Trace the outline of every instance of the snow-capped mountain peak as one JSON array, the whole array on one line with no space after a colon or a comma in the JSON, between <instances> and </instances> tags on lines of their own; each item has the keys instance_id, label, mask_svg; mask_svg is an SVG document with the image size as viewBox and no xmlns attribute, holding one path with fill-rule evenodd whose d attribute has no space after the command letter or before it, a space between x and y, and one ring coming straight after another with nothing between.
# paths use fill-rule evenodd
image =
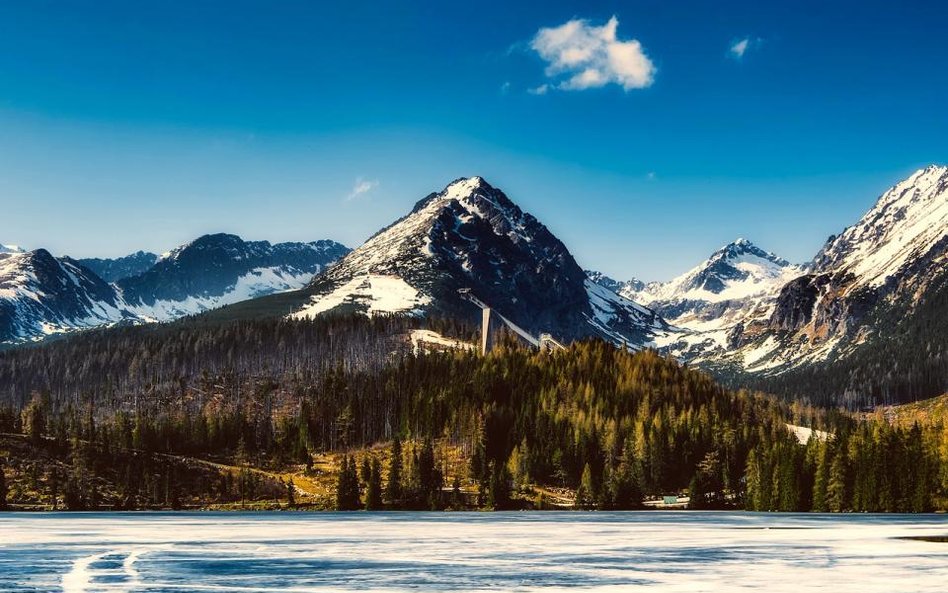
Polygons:
<instances>
[{"instance_id":1,"label":"snow-capped mountain peak","mask_svg":"<svg viewBox=\"0 0 948 593\"><path fill-rule=\"evenodd\" d=\"M26 251L22 247L15 245L10 245L0 244L0 254L15 253L23 253Z\"/></svg>"},{"instance_id":2,"label":"snow-capped mountain peak","mask_svg":"<svg viewBox=\"0 0 948 593\"><path fill-rule=\"evenodd\" d=\"M653 333L667 327L657 315L609 291L587 286L585 276L563 243L530 214L524 212L503 193L481 177L460 178L416 203L410 213L377 233L313 282L310 301L295 313L295 317L309 317L341 306L369 313L395 311L424 314L430 311L473 318L476 308L458 295L458 289L466 289L508 318L532 333L549 332L565 340L595 334L633 344L646 344ZM401 301L392 300L397 293Z\"/></svg>"},{"instance_id":3,"label":"snow-capped mountain peak","mask_svg":"<svg viewBox=\"0 0 948 593\"><path fill-rule=\"evenodd\" d=\"M684 274L668 282L648 285L642 291L628 295L642 304L664 301L691 301L714 302L741 299L771 292L791 278L801 274L801 268L770 252L765 251L746 239L739 238L717 250L706 260Z\"/></svg>"},{"instance_id":4,"label":"snow-capped mountain peak","mask_svg":"<svg viewBox=\"0 0 948 593\"><path fill-rule=\"evenodd\" d=\"M948 235L948 167L931 165L914 173L885 192L871 209L854 225L847 228L839 235L831 238L814 260L814 269L821 272L845 272L856 276L859 285L874 287L882 285L888 278L930 251Z\"/></svg>"},{"instance_id":5,"label":"snow-capped mountain peak","mask_svg":"<svg viewBox=\"0 0 948 593\"><path fill-rule=\"evenodd\" d=\"M113 288L89 270L70 258L56 258L43 248L32 251L0 254L0 343L34 339L55 333L116 322L126 317L119 307L120 301Z\"/></svg>"}]
</instances>

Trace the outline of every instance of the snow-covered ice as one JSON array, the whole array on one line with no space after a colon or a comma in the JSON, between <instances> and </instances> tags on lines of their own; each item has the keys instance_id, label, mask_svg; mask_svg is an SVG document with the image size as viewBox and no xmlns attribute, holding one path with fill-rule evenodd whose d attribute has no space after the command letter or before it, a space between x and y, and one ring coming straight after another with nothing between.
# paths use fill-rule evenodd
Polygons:
<instances>
[{"instance_id":1,"label":"snow-covered ice","mask_svg":"<svg viewBox=\"0 0 948 593\"><path fill-rule=\"evenodd\" d=\"M0 514L0 590L7 592L50 592L217 591L313 593L325 591L451 591L730 592L735 591L865 593L941 592L948 581L948 544L911 538L946 536L948 524L942 516L720 513L647 511L634 513L320 513L160 513Z\"/></svg>"}]
</instances>

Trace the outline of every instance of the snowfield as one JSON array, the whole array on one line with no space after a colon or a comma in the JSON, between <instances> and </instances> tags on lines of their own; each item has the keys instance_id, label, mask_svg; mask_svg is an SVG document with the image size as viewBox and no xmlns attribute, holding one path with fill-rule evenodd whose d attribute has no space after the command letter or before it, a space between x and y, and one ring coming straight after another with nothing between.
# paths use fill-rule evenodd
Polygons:
<instances>
[{"instance_id":1,"label":"snowfield","mask_svg":"<svg viewBox=\"0 0 948 593\"><path fill-rule=\"evenodd\" d=\"M342 305L355 305L370 315L386 313L402 313L419 314L422 307L430 303L430 297L423 295L416 289L399 277L376 274L366 274L352 279L326 294L313 296L310 303L288 317L295 319L309 319Z\"/></svg>"},{"instance_id":2,"label":"snowfield","mask_svg":"<svg viewBox=\"0 0 948 593\"><path fill-rule=\"evenodd\" d=\"M541 592L654 592L659 593L761 591L772 593L903 593L942 592L948 579L948 544L911 538L946 536L946 521L940 516L779 514L647 511L643 512L429 513L64 513L0 515L0 591L53 591L69 593L156 591L238 591L261 593L494 591Z\"/></svg>"}]
</instances>

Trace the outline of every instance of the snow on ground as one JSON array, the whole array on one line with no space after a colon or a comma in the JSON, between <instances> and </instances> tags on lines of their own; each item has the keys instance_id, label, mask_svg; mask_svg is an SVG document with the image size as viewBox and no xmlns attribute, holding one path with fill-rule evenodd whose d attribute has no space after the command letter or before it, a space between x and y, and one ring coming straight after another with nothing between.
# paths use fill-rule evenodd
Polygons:
<instances>
[{"instance_id":1,"label":"snow on ground","mask_svg":"<svg viewBox=\"0 0 948 593\"><path fill-rule=\"evenodd\" d=\"M409 335L415 355L419 354L425 350L425 344L439 346L444 348L462 350L473 350L477 347L473 344L452 338L446 337L433 331L425 329L417 329L411 331Z\"/></svg>"},{"instance_id":2,"label":"snow on ground","mask_svg":"<svg viewBox=\"0 0 948 593\"><path fill-rule=\"evenodd\" d=\"M758 367L757 363L770 354L777 348L779 344L777 340L774 336L768 336L762 344L742 351L743 357L743 365L748 369L753 368L758 369L764 367Z\"/></svg>"},{"instance_id":3,"label":"snow on ground","mask_svg":"<svg viewBox=\"0 0 948 593\"><path fill-rule=\"evenodd\" d=\"M417 313L431 301L430 297L422 294L398 276L375 274L357 276L326 294L312 296L311 303L288 317L295 319L309 319L344 304L354 305L364 309L367 314L398 313L404 312Z\"/></svg>"},{"instance_id":4,"label":"snow on ground","mask_svg":"<svg viewBox=\"0 0 948 593\"><path fill-rule=\"evenodd\" d=\"M820 441L826 442L832 435L828 432L812 429L812 428L789 424L785 425L794 435L801 445L806 445L812 437Z\"/></svg>"}]
</instances>

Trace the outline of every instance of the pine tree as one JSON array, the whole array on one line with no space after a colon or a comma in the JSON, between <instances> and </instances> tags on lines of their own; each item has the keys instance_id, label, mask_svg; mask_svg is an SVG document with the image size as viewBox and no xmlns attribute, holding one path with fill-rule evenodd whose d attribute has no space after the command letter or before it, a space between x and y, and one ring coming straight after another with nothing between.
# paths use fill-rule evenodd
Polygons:
<instances>
[{"instance_id":1,"label":"pine tree","mask_svg":"<svg viewBox=\"0 0 948 593\"><path fill-rule=\"evenodd\" d=\"M292 478L289 478L285 483L285 487L288 507L296 507L295 492L295 485Z\"/></svg>"},{"instance_id":2,"label":"pine tree","mask_svg":"<svg viewBox=\"0 0 948 593\"><path fill-rule=\"evenodd\" d=\"M442 485L441 473L437 467L434 452L433 443L430 438L426 438L421 449L414 458L414 462L411 468L411 493L414 504L417 508L438 508L440 504L440 493Z\"/></svg>"},{"instance_id":3,"label":"pine tree","mask_svg":"<svg viewBox=\"0 0 948 593\"><path fill-rule=\"evenodd\" d=\"M703 479L702 481L697 473L692 478L688 488L689 498L688 508L693 509L705 509L709 507L708 503L707 494L704 488Z\"/></svg>"},{"instance_id":4,"label":"pine tree","mask_svg":"<svg viewBox=\"0 0 948 593\"><path fill-rule=\"evenodd\" d=\"M362 506L361 502L359 481L357 468L355 458L345 455L342 460L340 473L337 484L336 493L336 509L342 511L351 511L360 509Z\"/></svg>"},{"instance_id":5,"label":"pine tree","mask_svg":"<svg viewBox=\"0 0 948 593\"><path fill-rule=\"evenodd\" d=\"M490 475L487 501L487 506L494 510L503 510L510 507L511 499L511 495L510 484L512 479L506 464L490 463Z\"/></svg>"},{"instance_id":6,"label":"pine tree","mask_svg":"<svg viewBox=\"0 0 948 593\"><path fill-rule=\"evenodd\" d=\"M516 488L522 490L527 488L530 482L529 457L529 448L525 437L520 444L513 449L507 464L508 470L512 477Z\"/></svg>"},{"instance_id":7,"label":"pine tree","mask_svg":"<svg viewBox=\"0 0 948 593\"><path fill-rule=\"evenodd\" d=\"M746 478L745 495L745 509L751 511L766 511L770 510L769 494L770 490L769 485L771 477L767 471L757 447L754 447L748 454L745 473Z\"/></svg>"},{"instance_id":8,"label":"pine tree","mask_svg":"<svg viewBox=\"0 0 948 593\"><path fill-rule=\"evenodd\" d=\"M618 466L611 476L611 505L618 509L625 510L641 507L642 495L636 468L636 461L634 455L634 444L631 439L626 439Z\"/></svg>"},{"instance_id":9,"label":"pine tree","mask_svg":"<svg viewBox=\"0 0 948 593\"><path fill-rule=\"evenodd\" d=\"M34 393L30 402L23 410L22 415L22 420L23 432L29 437L33 444L39 444L45 434L47 427L47 407L45 398L36 393Z\"/></svg>"},{"instance_id":10,"label":"pine tree","mask_svg":"<svg viewBox=\"0 0 948 593\"><path fill-rule=\"evenodd\" d=\"M592 474L592 470L589 463L586 463L583 470L579 486L576 491L575 506L579 509L589 509L594 506L596 497Z\"/></svg>"},{"instance_id":11,"label":"pine tree","mask_svg":"<svg viewBox=\"0 0 948 593\"><path fill-rule=\"evenodd\" d=\"M392 441L390 456L390 463L388 479L385 495L390 504L396 504L403 498L402 475L403 462L402 457L402 449L401 442L397 436Z\"/></svg>"},{"instance_id":12,"label":"pine tree","mask_svg":"<svg viewBox=\"0 0 948 593\"><path fill-rule=\"evenodd\" d=\"M826 506L829 511L834 512L841 512L849 509L848 479L847 475L846 452L842 447L839 447L834 456L830 468L829 476L827 484L826 501Z\"/></svg>"},{"instance_id":13,"label":"pine tree","mask_svg":"<svg viewBox=\"0 0 948 593\"><path fill-rule=\"evenodd\" d=\"M381 463L377 458L373 458L370 466L369 477L366 484L365 510L379 510L383 509L382 490Z\"/></svg>"},{"instance_id":14,"label":"pine tree","mask_svg":"<svg viewBox=\"0 0 948 593\"><path fill-rule=\"evenodd\" d=\"M829 477L829 447L823 443L817 444L816 462L812 500L812 511L817 512L825 512L828 510L827 499L827 493ZM817 441L815 439L811 439L811 442Z\"/></svg>"},{"instance_id":15,"label":"pine tree","mask_svg":"<svg viewBox=\"0 0 948 593\"><path fill-rule=\"evenodd\" d=\"M79 511L85 509L85 503L82 497L81 488L78 478L73 475L68 482L64 494L64 503L67 510L72 511Z\"/></svg>"}]
</instances>

